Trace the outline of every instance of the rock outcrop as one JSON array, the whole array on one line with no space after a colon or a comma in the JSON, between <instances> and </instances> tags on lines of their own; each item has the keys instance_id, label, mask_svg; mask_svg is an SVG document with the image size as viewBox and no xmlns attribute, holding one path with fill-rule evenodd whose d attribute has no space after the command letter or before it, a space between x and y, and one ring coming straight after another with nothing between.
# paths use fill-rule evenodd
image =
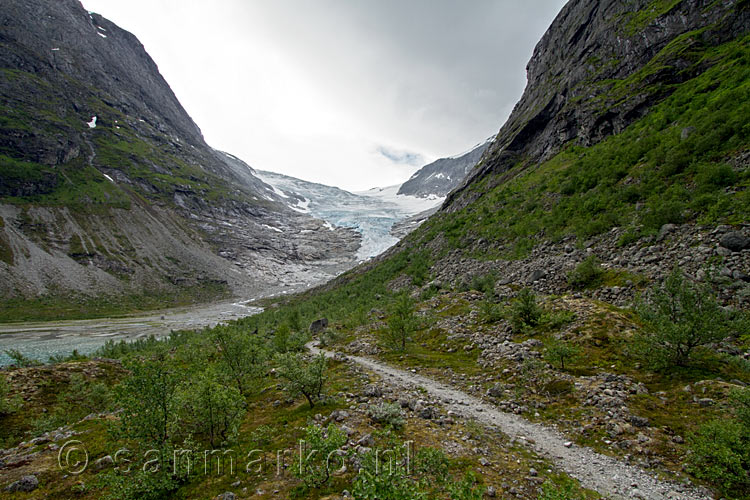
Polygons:
<instances>
[{"instance_id":1,"label":"rock outcrop","mask_svg":"<svg viewBox=\"0 0 750 500\"><path fill-rule=\"evenodd\" d=\"M527 68L527 86L523 96L483 157L480 166L470 172L464 183L449 196L444 206L449 211L459 210L505 179L502 174L520 163L530 168L550 158L571 142L584 146L590 146L626 128L674 91L677 85L692 78L706 69L711 60L691 61L688 50L664 50L669 44L678 42L688 47L697 42L690 36L700 34L703 41L715 46L746 34L750 25L750 11L746 3L734 1L686 0L671 3L636 0L625 2L617 0L571 0L562 10L536 47ZM482 190L472 191L469 187L483 179L488 179Z\"/></svg>"}]
</instances>

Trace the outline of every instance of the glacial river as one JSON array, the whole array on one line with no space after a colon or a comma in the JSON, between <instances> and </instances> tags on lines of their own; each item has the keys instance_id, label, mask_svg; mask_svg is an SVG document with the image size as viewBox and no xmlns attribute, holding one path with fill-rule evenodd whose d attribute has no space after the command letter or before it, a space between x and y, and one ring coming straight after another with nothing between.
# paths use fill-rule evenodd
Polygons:
<instances>
[{"instance_id":1,"label":"glacial river","mask_svg":"<svg viewBox=\"0 0 750 500\"><path fill-rule=\"evenodd\" d=\"M0 324L0 367L12 362L4 351L15 348L26 356L44 362L54 355L68 355L75 349L82 354L90 354L110 340L132 340L153 335L157 337L168 335L171 330L198 329L258 313L260 309L249 306L242 302L227 302L210 305L197 306L122 318L33 323ZM296 193L304 198L295 209L327 221L330 225L348 227L362 233L362 244L358 252L359 261L381 254L399 240L389 233L393 224L439 204L443 199L425 199L397 195L398 186L354 194L337 188L307 182L267 172L258 172L259 177L276 188L280 196L287 197L284 191Z\"/></svg>"},{"instance_id":2,"label":"glacial river","mask_svg":"<svg viewBox=\"0 0 750 500\"><path fill-rule=\"evenodd\" d=\"M260 308L249 306L241 302L226 302L207 305L181 308L151 313L141 316L110 319L76 320L53 322L0 324L0 366L4 366L12 362L5 352L9 349L16 349L29 358L45 362L52 356L70 354L74 349L83 354L89 354L105 344L107 340L132 340L153 335L158 338L167 335L173 330L196 329L214 326L219 323L237 319L261 312Z\"/></svg>"}]
</instances>

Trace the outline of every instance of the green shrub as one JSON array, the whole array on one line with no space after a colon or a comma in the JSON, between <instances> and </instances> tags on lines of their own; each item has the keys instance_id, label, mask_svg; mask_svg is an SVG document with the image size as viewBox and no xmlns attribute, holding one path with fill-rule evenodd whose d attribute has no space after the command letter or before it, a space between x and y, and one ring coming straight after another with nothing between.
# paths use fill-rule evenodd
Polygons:
<instances>
[{"instance_id":1,"label":"green shrub","mask_svg":"<svg viewBox=\"0 0 750 500\"><path fill-rule=\"evenodd\" d=\"M532 290L528 288L524 288L519 292L512 305L511 314L511 319L514 331L521 331L527 327L533 327L538 325L542 316L542 309L537 305L536 296Z\"/></svg>"},{"instance_id":2,"label":"green shrub","mask_svg":"<svg viewBox=\"0 0 750 500\"><path fill-rule=\"evenodd\" d=\"M542 321L546 326L552 330L560 330L562 327L571 323L576 320L576 315L574 311L566 310L559 310L561 311L550 312L543 315Z\"/></svg>"},{"instance_id":3,"label":"green shrub","mask_svg":"<svg viewBox=\"0 0 750 500\"><path fill-rule=\"evenodd\" d=\"M420 287L426 283L429 278L431 264L427 252L416 252L409 256L410 263L406 271L407 275L411 276L412 282L415 286Z\"/></svg>"},{"instance_id":4,"label":"green shrub","mask_svg":"<svg viewBox=\"0 0 750 500\"><path fill-rule=\"evenodd\" d=\"M601 285L605 272L601 265L600 261L596 256L592 255L585 259L572 270L568 274L568 283L572 288L580 290L588 288L593 288Z\"/></svg>"},{"instance_id":5,"label":"green shrub","mask_svg":"<svg viewBox=\"0 0 750 500\"><path fill-rule=\"evenodd\" d=\"M18 396L12 398L9 396L10 388L4 376L0 373L0 416L7 415L14 413L21 407L21 398Z\"/></svg>"},{"instance_id":6,"label":"green shrub","mask_svg":"<svg viewBox=\"0 0 750 500\"><path fill-rule=\"evenodd\" d=\"M394 403L380 403L380 404L370 406L368 413L370 418L373 422L389 426L395 429L400 429L405 423L400 406Z\"/></svg>"},{"instance_id":7,"label":"green shrub","mask_svg":"<svg viewBox=\"0 0 750 500\"><path fill-rule=\"evenodd\" d=\"M492 271L491 273L480 275L475 275L472 279L470 287L472 289L483 293L487 299L493 299L496 294L495 285L497 280L496 276Z\"/></svg>"},{"instance_id":8,"label":"green shrub","mask_svg":"<svg viewBox=\"0 0 750 500\"><path fill-rule=\"evenodd\" d=\"M450 466L448 458L442 449L429 447L419 448L415 455L415 464L416 472L438 478L447 478Z\"/></svg>"},{"instance_id":9,"label":"green shrub","mask_svg":"<svg viewBox=\"0 0 750 500\"><path fill-rule=\"evenodd\" d=\"M320 335L320 345L323 347L336 345L338 343L344 338L344 334L336 330L329 329L324 332Z\"/></svg>"},{"instance_id":10,"label":"green shrub","mask_svg":"<svg viewBox=\"0 0 750 500\"><path fill-rule=\"evenodd\" d=\"M332 423L325 429L318 425L311 424L306 427L304 440L300 444L301 457L299 463L294 466L294 475L304 483L307 488L320 488L327 484L336 471L344 468L345 456L337 454L347 441L346 434Z\"/></svg>"},{"instance_id":11,"label":"green shrub","mask_svg":"<svg viewBox=\"0 0 750 500\"><path fill-rule=\"evenodd\" d=\"M637 335L633 346L634 353L639 356L654 369L663 369L675 366L685 366L691 361L696 349L721 340L729 334L733 321L729 313L722 308L709 285L688 281L679 269L675 268L665 280L663 284L653 287L647 297L639 297L636 302L636 311L643 323L642 332Z\"/></svg>"},{"instance_id":12,"label":"green shrub","mask_svg":"<svg viewBox=\"0 0 750 500\"><path fill-rule=\"evenodd\" d=\"M452 481L448 486L448 491L452 500L482 500L484 492L482 486L478 483L476 475L473 471L468 471L460 481Z\"/></svg>"},{"instance_id":13,"label":"green shrub","mask_svg":"<svg viewBox=\"0 0 750 500\"><path fill-rule=\"evenodd\" d=\"M498 321L503 318L503 311L499 304L495 303L491 298L485 298L480 304L480 316L485 323L494 323Z\"/></svg>"},{"instance_id":14,"label":"green shrub","mask_svg":"<svg viewBox=\"0 0 750 500\"><path fill-rule=\"evenodd\" d=\"M75 373L71 375L68 387L63 393L58 396L58 410L68 416L68 422L72 419L81 418L89 414L96 413L102 413L112 408L112 391L105 383L87 380L82 374Z\"/></svg>"},{"instance_id":15,"label":"green shrub","mask_svg":"<svg viewBox=\"0 0 750 500\"><path fill-rule=\"evenodd\" d=\"M30 358L25 355L17 349L8 349L10 350L5 350L5 354L13 360L13 364L18 367L26 367L39 366L42 364L38 361Z\"/></svg>"},{"instance_id":16,"label":"green shrub","mask_svg":"<svg viewBox=\"0 0 750 500\"><path fill-rule=\"evenodd\" d=\"M253 446L257 448L264 448L272 443L273 437L273 430L270 426L266 425L260 425L250 433L249 439Z\"/></svg>"},{"instance_id":17,"label":"green shrub","mask_svg":"<svg viewBox=\"0 0 750 500\"><path fill-rule=\"evenodd\" d=\"M303 355L287 353L277 355L276 359L278 375L284 380L283 388L293 397L303 395L309 403L310 408L314 407L316 402L322 398L324 386L327 379L327 361L323 353L308 361Z\"/></svg>"},{"instance_id":18,"label":"green shrub","mask_svg":"<svg viewBox=\"0 0 750 500\"><path fill-rule=\"evenodd\" d=\"M689 456L690 472L700 479L706 480L720 488L725 494L735 496L750 493L750 430L746 424L738 420L721 419L711 421L701 426L697 432L689 437L688 441L691 452Z\"/></svg>"},{"instance_id":19,"label":"green shrub","mask_svg":"<svg viewBox=\"0 0 750 500\"><path fill-rule=\"evenodd\" d=\"M405 468L397 464L390 466L381 465L376 467L372 452L365 457L365 465L359 472L353 486L352 496L359 500L422 500L428 498L423 481L416 481L409 477Z\"/></svg>"}]
</instances>

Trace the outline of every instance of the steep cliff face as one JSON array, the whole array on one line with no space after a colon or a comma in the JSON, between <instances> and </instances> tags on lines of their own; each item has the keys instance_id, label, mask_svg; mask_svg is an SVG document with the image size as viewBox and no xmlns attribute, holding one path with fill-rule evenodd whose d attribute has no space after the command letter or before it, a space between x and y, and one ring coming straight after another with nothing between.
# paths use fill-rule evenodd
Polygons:
<instances>
[{"instance_id":1,"label":"steep cliff face","mask_svg":"<svg viewBox=\"0 0 750 500\"><path fill-rule=\"evenodd\" d=\"M101 16L86 12L77 0L7 0L0 15L0 189L2 219L0 225L0 297L21 301L41 296L76 301L103 295L155 297L183 302L231 293L248 293L274 286L315 281L353 263L359 236L349 231L331 231L320 221L294 211L241 160L210 148L138 40Z\"/></svg>"},{"instance_id":2,"label":"steep cliff face","mask_svg":"<svg viewBox=\"0 0 750 500\"><path fill-rule=\"evenodd\" d=\"M453 157L439 159L423 167L399 188L398 194L416 196L424 198L432 196L442 198L459 185L476 165L493 140L489 140L474 147L467 152Z\"/></svg>"},{"instance_id":3,"label":"steep cliff face","mask_svg":"<svg viewBox=\"0 0 750 500\"><path fill-rule=\"evenodd\" d=\"M549 159L570 143L591 147L613 134L621 132L629 125L647 114L652 107L666 98L681 84L699 75L715 63L715 59L703 57L705 49L747 35L750 12L744 1L674 0L571 0L563 9L536 47L527 69L528 83L525 92L484 157L480 168L474 170L459 189L450 196L445 206L447 210L457 210L475 200L489 187L503 181L503 173L520 163L532 166ZM488 179L487 183L481 191L465 189L481 179Z\"/></svg>"},{"instance_id":4,"label":"steep cliff face","mask_svg":"<svg viewBox=\"0 0 750 500\"><path fill-rule=\"evenodd\" d=\"M708 266L727 279L723 299L746 303L747 287L747 253L722 248L718 238L733 231L746 239L750 217L750 145L747 122L750 111L750 5L747 1L659 0L572 0L566 5L538 45L528 66L528 86L505 125L463 184L449 194L442 208L389 252L351 276L352 281L386 273L395 287L424 274L424 261L431 261L431 276L439 283L465 283L467 275L497 273L502 284L532 285L545 293L566 293L568 273L587 256L595 255L605 266L656 281L677 264L699 280ZM600 299L624 301L635 293L632 280L601 291Z\"/></svg>"}]
</instances>

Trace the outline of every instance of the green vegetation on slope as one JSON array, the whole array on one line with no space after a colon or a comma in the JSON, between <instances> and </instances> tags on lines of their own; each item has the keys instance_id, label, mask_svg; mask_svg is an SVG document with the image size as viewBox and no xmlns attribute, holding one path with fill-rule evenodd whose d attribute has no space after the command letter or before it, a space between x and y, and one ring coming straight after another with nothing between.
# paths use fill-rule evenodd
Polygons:
<instances>
[{"instance_id":1,"label":"green vegetation on slope","mask_svg":"<svg viewBox=\"0 0 750 500\"><path fill-rule=\"evenodd\" d=\"M590 148L572 145L539 167L529 168L522 163L515 167L515 177L485 193L486 178L471 188L484 193L476 203L455 213L441 213L427 221L414 237L426 242L442 235L448 248L462 248L470 241L482 238L498 247L506 246L506 256L521 256L532 247L538 236L556 239L572 233L583 239L617 226L630 228L624 244L643 235L656 233L663 224L696 221L700 223L739 223L750 219L750 172L732 167L731 158L747 150L750 127L746 119L750 112L750 38L746 38L707 50L701 58L714 64L705 72L678 87L672 95L627 129Z\"/></svg>"}]
</instances>

